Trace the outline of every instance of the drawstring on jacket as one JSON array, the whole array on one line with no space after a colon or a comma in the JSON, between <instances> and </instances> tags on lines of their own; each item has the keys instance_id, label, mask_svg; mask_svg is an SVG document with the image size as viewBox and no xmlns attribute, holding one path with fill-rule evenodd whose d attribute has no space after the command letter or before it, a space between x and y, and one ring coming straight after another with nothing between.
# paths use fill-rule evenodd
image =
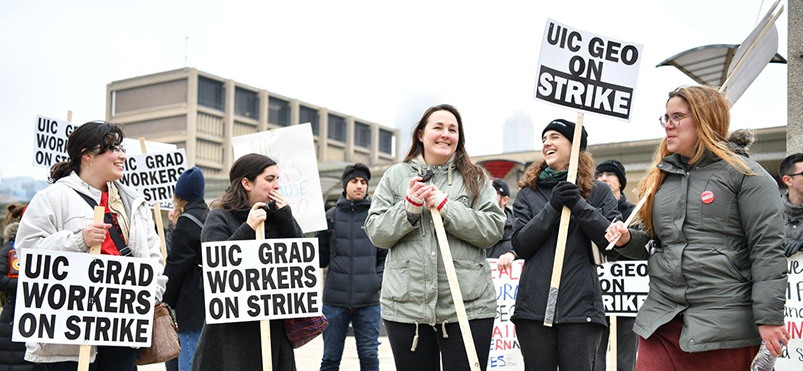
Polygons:
<instances>
[{"instance_id":1,"label":"drawstring on jacket","mask_svg":"<svg viewBox=\"0 0 803 371\"><path fill-rule=\"evenodd\" d=\"M419 339L419 335L418 328L419 325L416 321L415 323L415 334L412 343L411 352L413 352L416 350L418 343Z\"/></svg>"},{"instance_id":2,"label":"drawstring on jacket","mask_svg":"<svg viewBox=\"0 0 803 371\"><path fill-rule=\"evenodd\" d=\"M443 321L442 326L443 338L447 338L449 337L446 330L446 325L447 321Z\"/></svg>"}]
</instances>

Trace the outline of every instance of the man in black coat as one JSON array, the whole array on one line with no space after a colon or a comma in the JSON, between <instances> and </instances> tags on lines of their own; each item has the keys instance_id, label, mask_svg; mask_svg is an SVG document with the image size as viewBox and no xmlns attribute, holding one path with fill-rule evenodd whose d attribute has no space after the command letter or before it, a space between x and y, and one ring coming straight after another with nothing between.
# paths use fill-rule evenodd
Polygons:
<instances>
[{"instance_id":1,"label":"man in black coat","mask_svg":"<svg viewBox=\"0 0 803 371\"><path fill-rule=\"evenodd\" d=\"M502 253L512 250L511 240L513 232L513 213L511 209L507 207L510 200L510 192L508 184L499 178L493 180L492 185L496 192L499 206L505 212L506 218L503 235L501 239L492 247L486 250L486 258L499 258Z\"/></svg>"},{"instance_id":2,"label":"man in black coat","mask_svg":"<svg viewBox=\"0 0 803 371\"><path fill-rule=\"evenodd\" d=\"M618 210L626 221L636 206L629 202L623 192L627 183L626 172L622 163L612 159L600 163L596 168L596 178L609 186L618 203ZM633 331L635 317L617 317L617 370L621 371L625 370L632 371L635 367L635 360L638 344L638 337ZM609 331L606 327L596 356L595 371L606 371L606 358L609 336ZM629 259L611 250L606 253L608 260L612 261Z\"/></svg>"},{"instance_id":3,"label":"man in black coat","mask_svg":"<svg viewBox=\"0 0 803 371\"><path fill-rule=\"evenodd\" d=\"M387 250L376 248L368 238L363 227L371 202L368 192L368 182L370 178L370 171L366 165L358 163L346 167L342 177L344 191L336 206L327 211L328 230L318 232L321 267L328 267L323 296L323 312L330 324L323 333L324 351L321 364L321 370L338 370L341 359L349 323L353 326L361 370L378 370L379 364L378 354L380 318L379 295Z\"/></svg>"}]
</instances>

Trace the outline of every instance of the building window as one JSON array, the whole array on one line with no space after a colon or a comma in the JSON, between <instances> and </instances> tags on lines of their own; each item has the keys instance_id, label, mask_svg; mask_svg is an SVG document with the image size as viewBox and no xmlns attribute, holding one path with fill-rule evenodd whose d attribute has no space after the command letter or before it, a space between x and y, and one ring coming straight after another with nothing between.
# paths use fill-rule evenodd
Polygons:
<instances>
[{"instance_id":1,"label":"building window","mask_svg":"<svg viewBox=\"0 0 803 371\"><path fill-rule=\"evenodd\" d=\"M281 126L290 126L290 114L291 110L289 102L278 98L271 97L269 98L268 115L268 123Z\"/></svg>"},{"instance_id":2,"label":"building window","mask_svg":"<svg viewBox=\"0 0 803 371\"><path fill-rule=\"evenodd\" d=\"M359 122L355 122L354 129L354 145L365 148L371 148L371 129L369 125Z\"/></svg>"},{"instance_id":3,"label":"building window","mask_svg":"<svg viewBox=\"0 0 803 371\"><path fill-rule=\"evenodd\" d=\"M199 105L222 111L224 110L225 102L225 89L223 83L205 77L199 76L198 81L198 103Z\"/></svg>"},{"instance_id":4,"label":"building window","mask_svg":"<svg viewBox=\"0 0 803 371\"><path fill-rule=\"evenodd\" d=\"M249 90L239 88L235 88L235 114L244 117L251 118L255 120L259 120L259 98L257 93Z\"/></svg>"},{"instance_id":5,"label":"building window","mask_svg":"<svg viewBox=\"0 0 803 371\"><path fill-rule=\"evenodd\" d=\"M319 120L318 111L314 109L304 106L300 106L299 115L299 124L310 123L312 128L313 135L319 135Z\"/></svg>"},{"instance_id":6,"label":"building window","mask_svg":"<svg viewBox=\"0 0 803 371\"><path fill-rule=\"evenodd\" d=\"M328 116L328 138L339 141L344 142L346 141L346 127L345 118L341 117L330 114Z\"/></svg>"},{"instance_id":7,"label":"building window","mask_svg":"<svg viewBox=\"0 0 803 371\"><path fill-rule=\"evenodd\" d=\"M379 147L378 149L380 152L392 155L394 138L394 133L390 131L382 129L379 129Z\"/></svg>"}]
</instances>

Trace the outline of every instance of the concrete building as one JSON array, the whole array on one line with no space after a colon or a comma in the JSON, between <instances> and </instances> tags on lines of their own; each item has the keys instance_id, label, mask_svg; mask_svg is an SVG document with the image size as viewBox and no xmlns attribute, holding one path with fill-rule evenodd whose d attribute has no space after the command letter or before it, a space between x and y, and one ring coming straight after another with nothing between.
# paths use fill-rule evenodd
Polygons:
<instances>
[{"instance_id":1,"label":"concrete building","mask_svg":"<svg viewBox=\"0 0 803 371\"><path fill-rule=\"evenodd\" d=\"M320 170L341 169L348 163L362 162L372 166L398 163L400 135L398 130L332 110L191 68L175 70L111 82L107 85L106 100L106 120L124 125L126 136L133 138L143 137L147 140L174 144L186 150L189 164L199 166L210 178L226 178L233 160L231 137L302 123L311 123ZM322 184L324 193L333 185Z\"/></svg>"}]
</instances>

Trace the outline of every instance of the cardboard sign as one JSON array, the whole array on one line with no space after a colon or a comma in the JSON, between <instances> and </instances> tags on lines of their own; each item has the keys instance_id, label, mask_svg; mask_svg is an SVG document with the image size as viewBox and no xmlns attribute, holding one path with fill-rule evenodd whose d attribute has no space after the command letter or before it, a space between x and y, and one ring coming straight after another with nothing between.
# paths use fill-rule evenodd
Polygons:
<instances>
[{"instance_id":1,"label":"cardboard sign","mask_svg":"<svg viewBox=\"0 0 803 371\"><path fill-rule=\"evenodd\" d=\"M277 162L279 173L280 191L292 208L293 215L305 233L322 230L328 227L326 221L323 194L321 188L313 137L310 124L301 124L278 129L231 138L235 159L249 153L257 153L267 156Z\"/></svg>"},{"instance_id":2,"label":"cardboard sign","mask_svg":"<svg viewBox=\"0 0 803 371\"><path fill-rule=\"evenodd\" d=\"M123 176L120 180L121 183L133 188L142 195L150 206L159 201L161 207L172 208L172 200L178 178L186 168L186 157L184 148L176 151L168 152L140 154L127 157Z\"/></svg>"},{"instance_id":3,"label":"cardboard sign","mask_svg":"<svg viewBox=\"0 0 803 371\"><path fill-rule=\"evenodd\" d=\"M649 288L649 280L646 261L619 261L617 262L609 262L597 267L601 286L603 304L607 315L611 315L634 318L646 299Z\"/></svg>"},{"instance_id":4,"label":"cardboard sign","mask_svg":"<svg viewBox=\"0 0 803 371\"><path fill-rule=\"evenodd\" d=\"M776 359L775 370L780 371L786 371L799 370L803 369L803 253L797 253L788 259L788 277L786 301L784 309L785 317L785 322L789 336L789 343L784 349L782 355Z\"/></svg>"},{"instance_id":5,"label":"cardboard sign","mask_svg":"<svg viewBox=\"0 0 803 371\"><path fill-rule=\"evenodd\" d=\"M27 249L21 252L21 266L17 288L16 307L13 325L13 341L85 345L129 346L134 347L150 346L156 286L155 266L158 260L70 252Z\"/></svg>"},{"instance_id":6,"label":"cardboard sign","mask_svg":"<svg viewBox=\"0 0 803 371\"><path fill-rule=\"evenodd\" d=\"M145 145L147 153L164 152L171 152L178 150L177 145L173 144L150 141L145 140ZM129 156L142 154L140 142L138 139L128 138L124 138L122 144L126 150L126 154Z\"/></svg>"},{"instance_id":7,"label":"cardboard sign","mask_svg":"<svg viewBox=\"0 0 803 371\"><path fill-rule=\"evenodd\" d=\"M321 285L319 271L318 239L314 238L295 238L291 239L278 239L208 242L202 244L203 276L206 322L211 324L220 323L320 316L322 306Z\"/></svg>"},{"instance_id":8,"label":"cardboard sign","mask_svg":"<svg viewBox=\"0 0 803 371\"><path fill-rule=\"evenodd\" d=\"M35 137L33 153L33 166L47 168L49 169L53 164L63 161L69 161L66 144L69 136L78 125L73 124L66 121L59 120L39 115L35 126L34 127Z\"/></svg>"},{"instance_id":9,"label":"cardboard sign","mask_svg":"<svg viewBox=\"0 0 803 371\"><path fill-rule=\"evenodd\" d=\"M524 260L515 260L512 264L512 268L504 271L497 271L497 259L487 259L491 266L492 276L497 295L497 314L495 318L490 348L487 370L508 370L517 371L524 370L524 363L519 343L516 335L515 326L509 319L514 313L519 281L522 271Z\"/></svg>"},{"instance_id":10,"label":"cardboard sign","mask_svg":"<svg viewBox=\"0 0 803 371\"><path fill-rule=\"evenodd\" d=\"M642 53L642 45L610 38L581 30L548 19L541 48L534 98L580 111L608 116L629 121Z\"/></svg>"}]
</instances>

